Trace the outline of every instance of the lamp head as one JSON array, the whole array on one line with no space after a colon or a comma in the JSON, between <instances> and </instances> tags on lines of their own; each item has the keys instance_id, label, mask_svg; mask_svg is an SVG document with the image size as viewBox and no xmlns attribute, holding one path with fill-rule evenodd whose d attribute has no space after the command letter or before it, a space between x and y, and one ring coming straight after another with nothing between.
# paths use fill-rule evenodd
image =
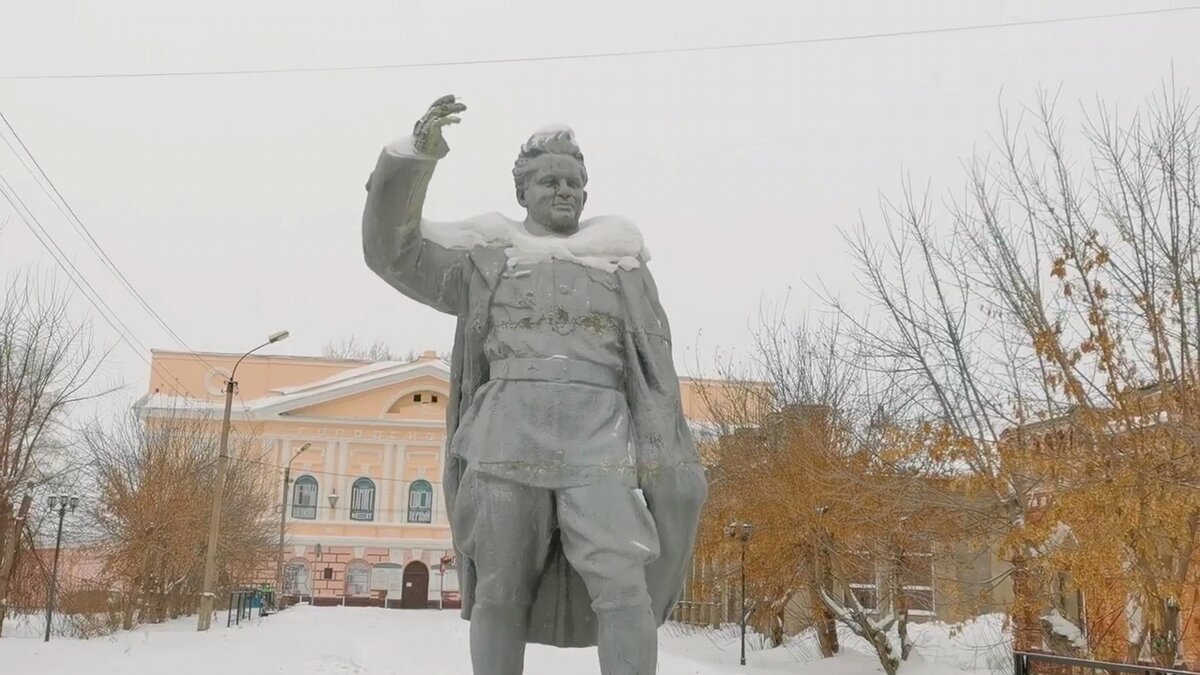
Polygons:
<instances>
[{"instance_id":1,"label":"lamp head","mask_svg":"<svg viewBox=\"0 0 1200 675\"><path fill-rule=\"evenodd\" d=\"M272 344L279 342L289 337L290 331L284 330L271 334L268 338L268 342Z\"/></svg>"}]
</instances>

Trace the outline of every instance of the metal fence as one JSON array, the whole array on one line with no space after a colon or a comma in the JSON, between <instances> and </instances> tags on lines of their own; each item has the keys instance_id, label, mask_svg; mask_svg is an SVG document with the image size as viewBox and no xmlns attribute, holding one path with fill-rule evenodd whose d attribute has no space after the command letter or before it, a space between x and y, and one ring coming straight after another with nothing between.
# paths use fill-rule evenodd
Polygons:
<instances>
[{"instance_id":1,"label":"metal fence","mask_svg":"<svg viewBox=\"0 0 1200 675\"><path fill-rule=\"evenodd\" d=\"M247 588L231 590L227 614L227 627L234 625L239 625L242 619L252 620L256 612L259 617L264 616L273 608L275 599L274 592L256 588Z\"/></svg>"},{"instance_id":2,"label":"metal fence","mask_svg":"<svg viewBox=\"0 0 1200 675\"><path fill-rule=\"evenodd\" d=\"M1120 664L1086 660L1034 652L1014 652L1014 675L1114 675L1123 674L1146 675L1200 675L1197 671L1176 668L1134 664Z\"/></svg>"}]
</instances>

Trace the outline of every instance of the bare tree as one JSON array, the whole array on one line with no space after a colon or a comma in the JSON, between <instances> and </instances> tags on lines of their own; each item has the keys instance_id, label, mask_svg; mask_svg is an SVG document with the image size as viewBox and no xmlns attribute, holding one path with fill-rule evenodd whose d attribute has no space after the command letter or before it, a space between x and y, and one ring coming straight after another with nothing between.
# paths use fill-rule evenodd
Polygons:
<instances>
[{"instance_id":1,"label":"bare tree","mask_svg":"<svg viewBox=\"0 0 1200 675\"><path fill-rule=\"evenodd\" d=\"M322 354L325 358L367 361L371 362L390 361L410 361L415 359L417 354L411 350L406 354L402 355L392 350L383 339L377 340L369 344L359 341L356 335L351 336L338 342L330 342L325 344L322 349Z\"/></svg>"},{"instance_id":2,"label":"bare tree","mask_svg":"<svg viewBox=\"0 0 1200 675\"><path fill-rule=\"evenodd\" d=\"M0 625L5 617L8 585L21 544L21 533L15 509L28 484L41 484L70 469L71 460L63 450L69 438L64 418L73 405L98 395L90 386L105 355L94 348L89 324L71 320L67 309L68 297L50 281L41 281L25 272L10 277L0 302Z\"/></svg>"},{"instance_id":3,"label":"bare tree","mask_svg":"<svg viewBox=\"0 0 1200 675\"><path fill-rule=\"evenodd\" d=\"M93 427L84 434L93 458L94 481L99 493L92 515L102 539L106 573L124 593L124 626L158 621L194 611L202 581L212 483L215 479L219 427L212 419L179 412L142 419L135 411L119 421L109 430ZM222 586L252 579L273 550L275 492L267 452L252 434L236 434L231 440L233 460L228 469L222 515L222 535L217 557Z\"/></svg>"},{"instance_id":4,"label":"bare tree","mask_svg":"<svg viewBox=\"0 0 1200 675\"><path fill-rule=\"evenodd\" d=\"M1200 409L1195 398L1200 367L1200 298L1197 178L1200 167L1200 116L1186 94L1168 86L1126 121L1102 103L1083 113L1082 152L1075 151L1053 96L1042 92L1035 106L1017 119L1005 118L997 161L973 163L967 202L954 213L968 240L978 246L981 280L1005 321L1023 332L1037 368L1040 428L1025 434L1027 443L1053 444L1055 461L1033 465L1054 483L1050 520L1070 527L1073 546L1046 560L1064 567L1099 599L1117 594L1133 608L1125 656L1135 662L1145 649L1159 664L1174 665L1178 655L1178 604L1187 583L1195 578L1194 560L1200 533L1200 498L1194 488L1200 481ZM1097 645L1112 659L1113 644Z\"/></svg>"},{"instance_id":5,"label":"bare tree","mask_svg":"<svg viewBox=\"0 0 1200 675\"><path fill-rule=\"evenodd\" d=\"M936 206L905 183L900 203L883 202L884 238L870 236L865 226L850 241L876 312L870 319L854 320L867 367L894 375L913 396L914 412L935 424L946 438L938 458L969 475L983 501L974 512L1013 569L1015 645L1136 660L1146 649L1156 661L1171 666L1177 657L1179 599L1186 583L1196 578L1194 564L1200 520L1197 379L1200 356L1200 283L1197 276L1197 177L1200 166L1200 116L1185 95L1169 88L1125 122L1103 104L1082 113L1082 132L1070 136L1052 95L1041 93L1035 105L1016 116L1003 115L994 153L968 162L966 190L949 202L948 219L939 226ZM1063 572L1088 593L1092 616L1103 610L1130 624L1127 647L1101 640L1082 625L1061 635Z\"/></svg>"}]
</instances>

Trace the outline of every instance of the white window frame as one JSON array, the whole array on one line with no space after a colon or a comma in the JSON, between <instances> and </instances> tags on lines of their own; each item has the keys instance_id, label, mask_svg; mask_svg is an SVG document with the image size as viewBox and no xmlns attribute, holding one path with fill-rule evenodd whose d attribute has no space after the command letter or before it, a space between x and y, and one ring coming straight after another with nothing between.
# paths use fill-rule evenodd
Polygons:
<instances>
[{"instance_id":1,"label":"white window frame","mask_svg":"<svg viewBox=\"0 0 1200 675\"><path fill-rule=\"evenodd\" d=\"M936 616L936 593L932 584L934 579L934 574L933 557L932 553L905 553L902 557L902 566L904 557L910 557L921 558L927 560L930 581L931 585L917 585L901 584L901 592L906 593L911 590L913 591L928 592L930 599L930 608L928 609L909 607L908 612L909 616L926 617Z\"/></svg>"},{"instance_id":2,"label":"white window frame","mask_svg":"<svg viewBox=\"0 0 1200 675\"><path fill-rule=\"evenodd\" d=\"M319 495L319 481L312 475L302 475L294 481L292 487L292 499L289 505L292 518L303 520L314 520L318 517ZM299 498L305 493L298 489L302 486L312 485L312 498L310 503L302 503Z\"/></svg>"},{"instance_id":3,"label":"white window frame","mask_svg":"<svg viewBox=\"0 0 1200 675\"><path fill-rule=\"evenodd\" d=\"M351 489L350 520L365 522L375 521L375 500L377 489L375 482L368 477L361 477L352 482Z\"/></svg>"},{"instance_id":4,"label":"white window frame","mask_svg":"<svg viewBox=\"0 0 1200 675\"><path fill-rule=\"evenodd\" d=\"M408 506L405 519L408 523L433 524L433 506L434 496L432 484L428 481L421 479L410 484L408 490ZM422 486L429 489L416 490L417 486ZM423 497L423 506L418 500ZM413 514L417 514L415 519Z\"/></svg>"},{"instance_id":5,"label":"white window frame","mask_svg":"<svg viewBox=\"0 0 1200 675\"><path fill-rule=\"evenodd\" d=\"M346 596L355 597L369 596L371 593L371 567L368 563L360 561L356 561L348 564L345 570L345 582L343 591ZM359 579L362 583L358 584L354 578L353 573L356 571L361 572L365 571L365 575ZM354 591L359 588L358 592Z\"/></svg>"}]
</instances>

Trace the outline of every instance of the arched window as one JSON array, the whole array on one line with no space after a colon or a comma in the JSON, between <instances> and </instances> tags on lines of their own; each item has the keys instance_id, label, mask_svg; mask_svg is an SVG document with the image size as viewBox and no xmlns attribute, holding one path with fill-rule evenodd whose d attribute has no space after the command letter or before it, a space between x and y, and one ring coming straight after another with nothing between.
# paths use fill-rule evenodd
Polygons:
<instances>
[{"instance_id":1,"label":"arched window","mask_svg":"<svg viewBox=\"0 0 1200 675\"><path fill-rule=\"evenodd\" d=\"M345 586L345 595L350 596L355 596L368 595L370 591L371 568L366 562L357 561L349 564L346 569Z\"/></svg>"},{"instance_id":2,"label":"arched window","mask_svg":"<svg viewBox=\"0 0 1200 675\"><path fill-rule=\"evenodd\" d=\"M407 521L411 523L432 523L433 489L429 482L422 480L417 480L411 484L409 491L408 514Z\"/></svg>"},{"instance_id":3,"label":"arched window","mask_svg":"<svg viewBox=\"0 0 1200 675\"><path fill-rule=\"evenodd\" d=\"M305 475L295 481L293 489L292 512L292 517L300 519L315 519L317 514L318 484L314 477Z\"/></svg>"},{"instance_id":4,"label":"arched window","mask_svg":"<svg viewBox=\"0 0 1200 675\"><path fill-rule=\"evenodd\" d=\"M374 517L375 484L369 478L360 478L354 482L352 487L350 516L351 520L364 521L371 521Z\"/></svg>"},{"instance_id":5,"label":"arched window","mask_svg":"<svg viewBox=\"0 0 1200 675\"><path fill-rule=\"evenodd\" d=\"M312 591L311 578L311 567L306 559L298 559L289 562L285 569L285 576L283 594L288 595L311 595Z\"/></svg>"}]
</instances>

